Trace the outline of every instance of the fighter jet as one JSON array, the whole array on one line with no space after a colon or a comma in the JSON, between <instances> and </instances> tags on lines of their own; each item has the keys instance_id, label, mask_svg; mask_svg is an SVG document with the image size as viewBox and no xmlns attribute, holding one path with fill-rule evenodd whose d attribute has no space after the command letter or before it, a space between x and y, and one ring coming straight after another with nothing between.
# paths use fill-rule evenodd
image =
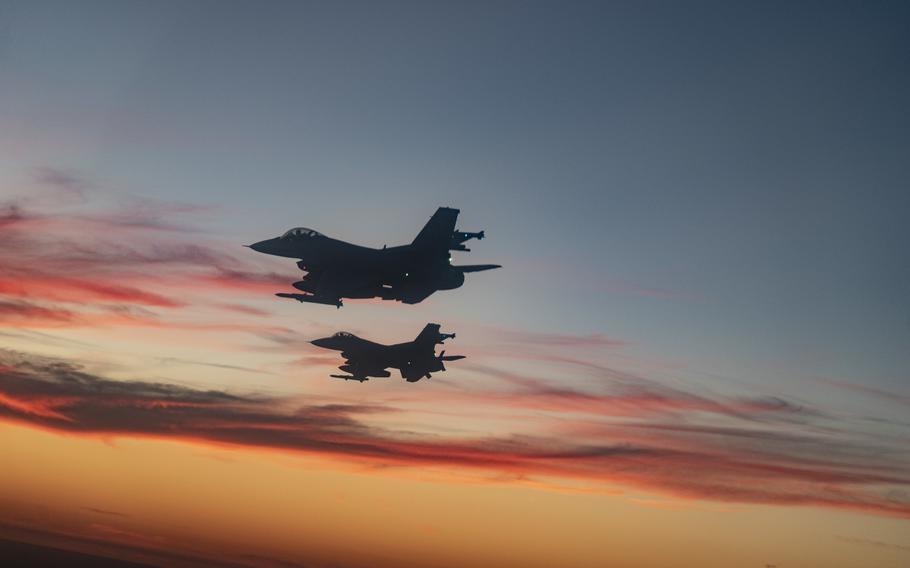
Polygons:
<instances>
[{"instance_id":1,"label":"fighter jet","mask_svg":"<svg viewBox=\"0 0 910 568\"><path fill-rule=\"evenodd\" d=\"M402 377L409 382L415 382L423 378L430 378L432 372L446 371L444 362L462 359L466 356L456 355L446 356L444 349L439 355L435 355L435 345L444 343L446 339L455 337L455 333L441 333L439 324L428 323L414 341L389 345L385 345L366 340L347 332L339 332L330 337L313 340L311 344L324 348L340 351L346 362L338 368L349 375L329 375L333 378L363 382L372 377L391 377L387 367L399 369Z\"/></svg>"},{"instance_id":2,"label":"fighter jet","mask_svg":"<svg viewBox=\"0 0 910 568\"><path fill-rule=\"evenodd\" d=\"M452 266L450 250L469 251L463 244L470 239L484 239L484 231L474 233L455 230L459 209L440 207L410 244L379 249L360 246L328 237L312 229L294 228L275 238L264 240L248 246L254 250L267 254L298 259L297 266L307 274L292 285L303 293L276 293L280 297L290 298L302 302L342 306L342 298L378 298L412 304L418 303L437 291L455 289L463 284L466 273L493 269L501 267L495 264Z\"/></svg>"}]
</instances>

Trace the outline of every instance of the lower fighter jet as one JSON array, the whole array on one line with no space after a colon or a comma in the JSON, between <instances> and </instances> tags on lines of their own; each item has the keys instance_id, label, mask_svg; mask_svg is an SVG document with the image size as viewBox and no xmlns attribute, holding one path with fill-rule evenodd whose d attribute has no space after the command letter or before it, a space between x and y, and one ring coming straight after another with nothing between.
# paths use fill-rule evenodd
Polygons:
<instances>
[{"instance_id":1,"label":"lower fighter jet","mask_svg":"<svg viewBox=\"0 0 910 568\"><path fill-rule=\"evenodd\" d=\"M430 378L432 372L446 371L444 362L464 359L462 355L445 355L444 349L439 355L435 355L435 345L444 343L446 339L455 338L455 333L441 333L439 324L428 323L414 341L389 345L385 345L366 340L347 332L339 332L330 337L313 340L311 344L324 348L340 351L346 362L338 368L349 375L329 375L333 378L363 382L372 377L390 377L391 373L386 368L393 368L400 370L401 376L409 382L415 382L423 378Z\"/></svg>"},{"instance_id":2,"label":"lower fighter jet","mask_svg":"<svg viewBox=\"0 0 910 568\"><path fill-rule=\"evenodd\" d=\"M469 239L484 239L484 232L466 232L457 230L455 226L459 210L440 206L412 243L395 247L371 248L356 245L328 237L312 229L300 228L291 229L281 236L248 245L255 251L267 254L298 259L297 266L307 273L301 280L292 284L300 293L279 293L275 295L303 302L341 306L343 298L378 298L412 304L420 302L438 290L451 290L463 285L466 273L482 271L499 268L498 264L464 265L452 265L451 251L469 251L464 244Z\"/></svg>"}]
</instances>

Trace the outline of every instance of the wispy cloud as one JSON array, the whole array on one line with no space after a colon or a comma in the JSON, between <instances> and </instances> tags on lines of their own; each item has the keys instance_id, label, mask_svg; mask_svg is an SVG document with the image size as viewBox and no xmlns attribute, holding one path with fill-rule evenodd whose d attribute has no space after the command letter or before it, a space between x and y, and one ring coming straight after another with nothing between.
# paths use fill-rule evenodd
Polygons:
<instances>
[{"instance_id":1,"label":"wispy cloud","mask_svg":"<svg viewBox=\"0 0 910 568\"><path fill-rule=\"evenodd\" d=\"M341 404L302 404L294 399L235 394L217 390L203 390L155 382L121 382L98 376L65 361L3 351L0 355L0 417L73 433L156 437L331 455L343 459L389 465L467 467L509 474L578 478L610 484L627 484L670 495L726 501L816 505L856 509L874 513L910 516L910 500L901 496L910 483L906 461L897 453L836 450L854 442L806 434L812 444L767 436L748 443L749 437L735 433L741 443L728 450L723 443L702 444L702 438L729 435L721 430L689 433L683 427L669 435L634 435L640 419L629 424L604 422L580 436L514 434L500 437L458 438L420 435L368 425L370 415L396 412L393 407Z\"/></svg>"},{"instance_id":2,"label":"wispy cloud","mask_svg":"<svg viewBox=\"0 0 910 568\"><path fill-rule=\"evenodd\" d=\"M83 509L100 515L120 517L128 517L129 515L120 512L103 509L92 507L83 507Z\"/></svg>"},{"instance_id":3,"label":"wispy cloud","mask_svg":"<svg viewBox=\"0 0 910 568\"><path fill-rule=\"evenodd\" d=\"M226 370L232 370L258 374L275 374L268 371L241 366L228 364L202 361L196 361L187 359L172 357L163 357L158 359L162 365L177 364L199 366L207 367Z\"/></svg>"},{"instance_id":4,"label":"wispy cloud","mask_svg":"<svg viewBox=\"0 0 910 568\"><path fill-rule=\"evenodd\" d=\"M750 420L759 420L768 414L796 416L815 415L817 411L779 397L763 396L747 396L723 397L674 388L644 377L590 363L591 367L603 369L597 390L584 390L485 365L466 363L462 367L501 381L514 387L503 391L484 390L470 395L478 404L495 403L518 408L567 412L578 412L604 416L633 416L642 417L671 413L706 413Z\"/></svg>"},{"instance_id":5,"label":"wispy cloud","mask_svg":"<svg viewBox=\"0 0 910 568\"><path fill-rule=\"evenodd\" d=\"M883 548L906 553L910 553L910 545L904 545L869 539L836 535L836 538L841 541L864 546L869 546L877 548Z\"/></svg>"},{"instance_id":6,"label":"wispy cloud","mask_svg":"<svg viewBox=\"0 0 910 568\"><path fill-rule=\"evenodd\" d=\"M0 536L19 542L38 543L65 550L90 551L98 554L106 560L112 558L132 561L142 564L186 566L220 566L235 568L239 565L235 561L226 562L200 550L188 550L185 544L167 540L157 535L148 535L114 525L110 521L106 523L90 523L73 527L72 523L50 522L46 517L39 520L11 522L0 519ZM77 555L72 558L82 563L91 562L91 557ZM256 566L251 563L242 566Z\"/></svg>"},{"instance_id":7,"label":"wispy cloud","mask_svg":"<svg viewBox=\"0 0 910 568\"><path fill-rule=\"evenodd\" d=\"M92 182L83 176L50 168L38 169L35 178L38 186L81 198L75 207L65 201L29 197L11 198L0 204L0 236L6 253L0 257L0 324L31 327L100 325L106 323L165 325L168 321L167 313L205 305L235 314L235 319L267 315L263 311L236 301L285 287L295 276L259 269L254 260L236 256L237 243L220 243L193 230L190 221L211 209L205 206L138 199L121 200L112 206L97 196ZM137 310L125 319L123 307L147 308L140 316Z\"/></svg>"},{"instance_id":8,"label":"wispy cloud","mask_svg":"<svg viewBox=\"0 0 910 568\"><path fill-rule=\"evenodd\" d=\"M602 348L619 347L626 345L625 341L599 333L584 335L549 333L503 328L492 328L489 332L499 340L515 343L550 346L555 347L598 347Z\"/></svg>"},{"instance_id":9,"label":"wispy cloud","mask_svg":"<svg viewBox=\"0 0 910 568\"><path fill-rule=\"evenodd\" d=\"M219 303L215 305L224 310L249 315L266 317L272 314L268 311L242 304L230 303Z\"/></svg>"},{"instance_id":10,"label":"wispy cloud","mask_svg":"<svg viewBox=\"0 0 910 568\"><path fill-rule=\"evenodd\" d=\"M58 325L72 322L77 316L69 310L45 307L34 303L20 300L0 300L0 324L26 325L31 324L40 326L45 325Z\"/></svg>"},{"instance_id":11,"label":"wispy cloud","mask_svg":"<svg viewBox=\"0 0 910 568\"><path fill-rule=\"evenodd\" d=\"M818 378L818 382L845 390L866 395L875 398L906 405L910 405L910 394L903 394L869 386L846 381L828 378Z\"/></svg>"},{"instance_id":12,"label":"wispy cloud","mask_svg":"<svg viewBox=\"0 0 910 568\"><path fill-rule=\"evenodd\" d=\"M623 340L601 333L581 335L489 328L492 344L480 345L460 368L482 375L486 382L475 390L447 384L448 404L461 403L461 414L486 410L513 418L505 435L471 437L465 430L428 434L376 426L401 407L398 429L419 411L430 415L453 411L411 393L397 394L392 404L348 405L198 389L150 381L121 382L93 374L70 362L0 351L0 418L85 435L151 436L189 441L322 454L370 464L479 469L501 477L537 483L532 477L574 478L610 487L626 484L675 497L783 504L813 504L910 517L908 458L899 440L858 432L817 408L784 397L714 393L679 384L672 385L605 363L627 345ZM119 326L208 331L243 331L264 340L263 350L294 356L291 365L336 366L338 358L312 352L307 335L267 323L266 312L243 302L285 286L295 277L241 256L236 242L228 246L193 230L191 220L207 211L206 207L132 200L88 213L49 201L23 198L0 205L0 235L8 253L0 258L0 324L20 334L39 328ZM66 172L46 171L38 179L81 206L94 205L95 191L90 180ZM191 365L199 372L236 371L262 373L262 369L207 360L162 357L159 365ZM542 363L537 377L492 366L489 361L504 357ZM179 316L200 305L232 314L230 320ZM859 389L872 396L892 395L844 383L834 386ZM562 381L560 377L581 375L584 381Z\"/></svg>"},{"instance_id":13,"label":"wispy cloud","mask_svg":"<svg viewBox=\"0 0 910 568\"><path fill-rule=\"evenodd\" d=\"M52 191L55 197L69 197L80 201L85 199L86 195L93 185L89 179L75 171L52 167L45 166L37 168L33 171L33 178L36 183L41 186Z\"/></svg>"},{"instance_id":14,"label":"wispy cloud","mask_svg":"<svg viewBox=\"0 0 910 568\"><path fill-rule=\"evenodd\" d=\"M0 295L28 298L37 298L62 302L82 304L88 302L122 302L141 305L172 308L184 305L182 302L162 295L146 291L133 287L94 281L82 278L75 278L64 275L55 275L43 273L37 270L28 271L12 271L4 278L0 277Z\"/></svg>"}]
</instances>

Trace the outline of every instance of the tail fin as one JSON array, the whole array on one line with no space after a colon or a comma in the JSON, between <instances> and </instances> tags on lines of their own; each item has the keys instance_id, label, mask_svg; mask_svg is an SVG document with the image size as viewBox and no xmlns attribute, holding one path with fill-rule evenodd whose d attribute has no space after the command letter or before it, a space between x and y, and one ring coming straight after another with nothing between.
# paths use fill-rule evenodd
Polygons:
<instances>
[{"instance_id":1,"label":"tail fin","mask_svg":"<svg viewBox=\"0 0 910 568\"><path fill-rule=\"evenodd\" d=\"M432 249L437 248L447 252L454 233L459 210L457 209L445 207L439 207L432 217L425 225L412 243L414 247Z\"/></svg>"},{"instance_id":2,"label":"tail fin","mask_svg":"<svg viewBox=\"0 0 910 568\"><path fill-rule=\"evenodd\" d=\"M434 345L439 342L442 335L440 332L441 324L428 323L415 339L415 343Z\"/></svg>"},{"instance_id":3,"label":"tail fin","mask_svg":"<svg viewBox=\"0 0 910 568\"><path fill-rule=\"evenodd\" d=\"M435 346L435 344L442 344L446 339L455 338L456 333L441 333L439 324L429 323L425 327L417 337L414 342L428 346Z\"/></svg>"}]
</instances>

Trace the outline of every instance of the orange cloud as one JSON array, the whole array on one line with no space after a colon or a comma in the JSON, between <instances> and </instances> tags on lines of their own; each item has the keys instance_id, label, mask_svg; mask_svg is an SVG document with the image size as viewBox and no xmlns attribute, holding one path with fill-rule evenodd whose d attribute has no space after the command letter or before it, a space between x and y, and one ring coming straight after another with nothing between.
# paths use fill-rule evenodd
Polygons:
<instances>
[{"instance_id":1,"label":"orange cloud","mask_svg":"<svg viewBox=\"0 0 910 568\"><path fill-rule=\"evenodd\" d=\"M194 233L172 220L207 210L200 206L134 200L116 210L89 215L54 209L53 203L23 197L0 207L0 237L7 253L0 257L0 324L21 327L50 327L116 325L140 325L166 327L171 324L168 313L192 306L208 306L242 316L262 316L268 313L232 300L243 296L271 292L288 284L295 277L260 270L249 261L224 252L227 247ZM83 188L88 184L62 174L49 174L52 184ZM47 210L41 213L31 210L37 205ZM208 297L217 297L220 301L210 302ZM198 323L201 330L210 324ZM144 308L164 310L155 313Z\"/></svg>"},{"instance_id":2,"label":"orange cloud","mask_svg":"<svg viewBox=\"0 0 910 568\"><path fill-rule=\"evenodd\" d=\"M342 404L301 405L292 399L243 395L151 382L119 382L91 374L68 362L2 351L3 366L0 370L0 418L85 435L141 436L336 456L341 459L386 465L474 468L524 477L536 475L583 479L613 485L630 485L670 495L719 501L819 505L910 517L910 502L899 497L910 484L906 466L894 451L869 452L868 440L827 439L819 436L785 436L748 430L726 433L721 429L686 430L665 424L665 436L650 436L639 419L629 423L601 423L602 429L575 436L513 435L472 439L421 436L367 425L365 417L396 411L391 407ZM725 436L734 443L705 443L709 436Z\"/></svg>"}]
</instances>

